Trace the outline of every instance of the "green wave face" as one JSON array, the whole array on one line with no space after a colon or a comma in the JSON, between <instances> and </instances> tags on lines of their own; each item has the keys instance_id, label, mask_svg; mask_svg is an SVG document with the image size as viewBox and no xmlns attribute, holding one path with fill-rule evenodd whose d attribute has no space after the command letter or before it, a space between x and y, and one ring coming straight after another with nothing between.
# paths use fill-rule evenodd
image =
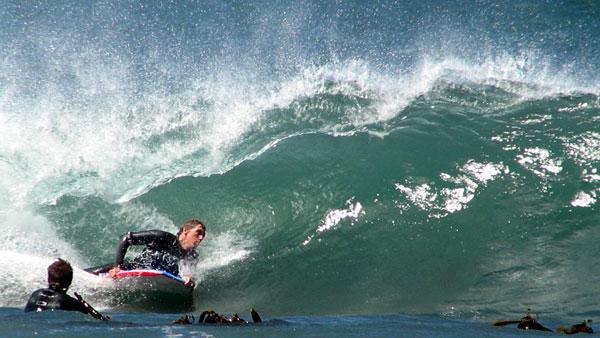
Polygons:
<instances>
[{"instance_id":1,"label":"green wave face","mask_svg":"<svg viewBox=\"0 0 600 338\"><path fill-rule=\"evenodd\" d=\"M2 306L21 306L32 288L44 285L47 262L60 255L80 268L111 262L120 237L128 231L159 229L175 232L187 218L200 218L207 224L207 237L198 249L201 260L191 271L200 282L195 297L196 307L236 311L254 306L273 315L417 313L480 319L502 314L519 314L527 308L575 319L594 314L597 250L600 143L598 83L598 9L591 4L531 4L486 6L457 4L440 9L439 3L381 3L365 4L230 3L141 5L100 3L42 6L32 16L27 4L9 3L0 16L0 196L1 267L10 277L1 282ZM90 292L85 276L77 272L73 288Z\"/></svg>"}]
</instances>

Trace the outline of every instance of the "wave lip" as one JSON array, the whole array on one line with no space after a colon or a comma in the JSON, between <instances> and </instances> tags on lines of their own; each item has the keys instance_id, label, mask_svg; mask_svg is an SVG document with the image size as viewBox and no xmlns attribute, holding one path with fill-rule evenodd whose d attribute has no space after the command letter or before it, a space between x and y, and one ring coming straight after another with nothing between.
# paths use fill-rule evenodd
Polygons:
<instances>
[{"instance_id":1,"label":"wave lip","mask_svg":"<svg viewBox=\"0 0 600 338\"><path fill-rule=\"evenodd\" d=\"M103 195L112 200L123 203L180 176L207 176L227 172L247 159L254 159L269 146L289 137L311 133L324 133L344 136L359 131L366 131L386 136L408 106L424 97L440 95L442 100L454 99L452 91L456 88L467 93L474 90L476 102L489 101L488 87L503 90L507 107L528 100L577 91L593 92L570 80L573 76L560 76L550 70L543 59L532 55L490 57L479 63L453 57L437 60L426 57L407 70L388 65L385 69L366 60L352 59L303 68L295 75L284 78L267 78L261 83L250 83L255 78L246 75L225 73L214 79L207 77L192 79L187 90L171 92L157 88L131 95L124 91L111 92L112 87L124 88L120 81L136 77L125 68L117 68L110 74L122 79L99 84L100 88L74 92L57 82L40 92L38 101L23 100L18 92L7 91L2 104L3 112L0 132L9 139L0 149L6 171L23 173L24 179L13 182L16 193L9 194L14 201L33 198L38 203L53 202L64 194ZM85 88L88 72L104 72L106 67L85 69L85 64L74 64L64 68L78 80L79 88ZM36 128L38 137L34 139L23 137L23 131ZM580 109L592 109L587 102Z\"/></svg>"}]
</instances>

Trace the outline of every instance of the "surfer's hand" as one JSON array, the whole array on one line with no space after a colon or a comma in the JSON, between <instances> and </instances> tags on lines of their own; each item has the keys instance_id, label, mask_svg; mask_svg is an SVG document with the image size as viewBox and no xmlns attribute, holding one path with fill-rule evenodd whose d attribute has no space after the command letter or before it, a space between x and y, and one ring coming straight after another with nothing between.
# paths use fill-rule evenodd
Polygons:
<instances>
[{"instance_id":1,"label":"surfer's hand","mask_svg":"<svg viewBox=\"0 0 600 338\"><path fill-rule=\"evenodd\" d=\"M182 278L184 281L184 285L190 287L195 287L195 282L190 275L183 275Z\"/></svg>"},{"instance_id":2,"label":"surfer's hand","mask_svg":"<svg viewBox=\"0 0 600 338\"><path fill-rule=\"evenodd\" d=\"M108 277L111 278L115 278L117 273L121 271L120 267L118 266L116 266L114 267L108 271Z\"/></svg>"}]
</instances>

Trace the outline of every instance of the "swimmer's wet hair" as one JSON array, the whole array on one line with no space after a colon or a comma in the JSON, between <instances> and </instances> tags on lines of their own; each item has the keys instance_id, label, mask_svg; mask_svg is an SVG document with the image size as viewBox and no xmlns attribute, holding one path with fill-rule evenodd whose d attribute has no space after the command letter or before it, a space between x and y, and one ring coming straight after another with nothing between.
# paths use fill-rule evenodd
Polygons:
<instances>
[{"instance_id":1,"label":"swimmer's wet hair","mask_svg":"<svg viewBox=\"0 0 600 338\"><path fill-rule=\"evenodd\" d=\"M194 228L198 226L201 226L204 230L206 233L206 227L202 221L195 219L190 219L184 223L180 229L177 234L178 236L185 230L189 230Z\"/></svg>"},{"instance_id":2,"label":"swimmer's wet hair","mask_svg":"<svg viewBox=\"0 0 600 338\"><path fill-rule=\"evenodd\" d=\"M70 286L73 278L73 271L71 265L66 261L60 258L59 258L49 266L47 270L48 274L48 284L54 284L66 289Z\"/></svg>"}]
</instances>

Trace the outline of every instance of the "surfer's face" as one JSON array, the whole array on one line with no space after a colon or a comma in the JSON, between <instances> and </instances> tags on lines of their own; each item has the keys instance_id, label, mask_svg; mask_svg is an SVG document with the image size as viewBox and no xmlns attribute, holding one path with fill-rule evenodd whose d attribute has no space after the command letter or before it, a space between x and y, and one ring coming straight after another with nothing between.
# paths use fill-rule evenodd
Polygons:
<instances>
[{"instance_id":1,"label":"surfer's face","mask_svg":"<svg viewBox=\"0 0 600 338\"><path fill-rule=\"evenodd\" d=\"M188 250L196 248L204 238L205 234L205 229L201 226L197 226L188 230L184 230L179 237L180 244L183 249Z\"/></svg>"}]
</instances>

